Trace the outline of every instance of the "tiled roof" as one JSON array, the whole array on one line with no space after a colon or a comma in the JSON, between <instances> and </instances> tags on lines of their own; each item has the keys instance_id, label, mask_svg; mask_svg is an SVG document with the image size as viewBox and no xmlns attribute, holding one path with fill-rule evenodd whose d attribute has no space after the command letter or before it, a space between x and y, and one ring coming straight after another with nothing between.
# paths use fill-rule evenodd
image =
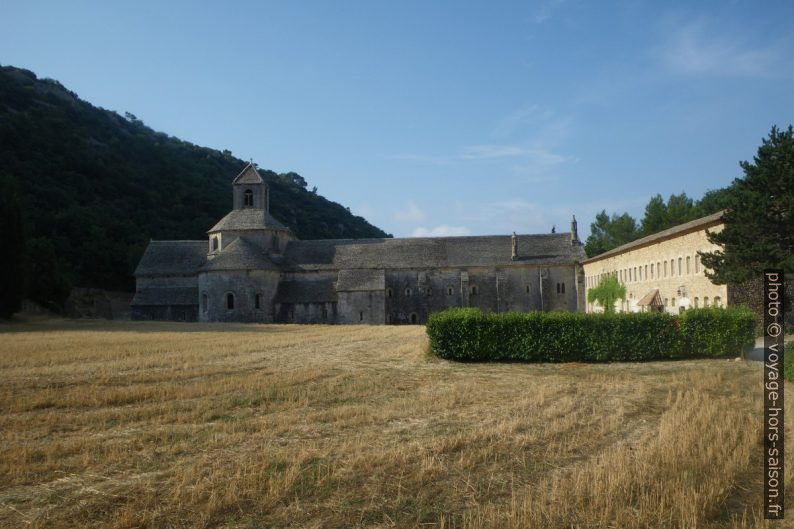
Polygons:
<instances>
[{"instance_id":1,"label":"tiled roof","mask_svg":"<svg viewBox=\"0 0 794 529\"><path fill-rule=\"evenodd\" d=\"M378 270L362 269L356 269L352 270L339 270L336 286L336 291L368 291L379 290L381 291L385 289L385 274L383 269Z\"/></svg>"},{"instance_id":2,"label":"tiled roof","mask_svg":"<svg viewBox=\"0 0 794 529\"><path fill-rule=\"evenodd\" d=\"M585 260L584 263L594 262L609 257L623 253L630 250L657 242L676 236L682 235L689 232L705 229L711 225L717 225L722 219L723 211L716 213L667 229L625 244L603 253Z\"/></svg>"},{"instance_id":3,"label":"tiled roof","mask_svg":"<svg viewBox=\"0 0 794 529\"><path fill-rule=\"evenodd\" d=\"M343 269L372 269L427 268L481 266L508 266L512 264L566 264L583 260L585 256L582 245L571 245L569 233L518 236L518 259L511 260L511 235L422 238L289 241L284 254L285 267L292 270Z\"/></svg>"},{"instance_id":4,"label":"tiled roof","mask_svg":"<svg viewBox=\"0 0 794 529\"><path fill-rule=\"evenodd\" d=\"M151 306L174 305L184 306L193 305L198 305L198 289L195 287L165 287L161 288L147 288L136 293L130 304L136 306Z\"/></svg>"},{"instance_id":5,"label":"tiled roof","mask_svg":"<svg viewBox=\"0 0 794 529\"><path fill-rule=\"evenodd\" d=\"M321 280L296 280L280 281L275 299L275 303L289 303L332 302L337 301L337 296L333 281L325 279Z\"/></svg>"},{"instance_id":6,"label":"tiled roof","mask_svg":"<svg viewBox=\"0 0 794 529\"><path fill-rule=\"evenodd\" d=\"M196 273L206 260L207 250L207 241L151 241L147 247L134 273L136 276L151 275L161 275L192 274Z\"/></svg>"},{"instance_id":7,"label":"tiled roof","mask_svg":"<svg viewBox=\"0 0 794 529\"><path fill-rule=\"evenodd\" d=\"M637 304L639 306L665 306L662 300L658 289L653 289L640 299Z\"/></svg>"},{"instance_id":8,"label":"tiled roof","mask_svg":"<svg viewBox=\"0 0 794 529\"><path fill-rule=\"evenodd\" d=\"M205 265L201 268L201 272L224 270L246 270L250 269L261 270L280 270L278 266L272 262L265 252L250 242L244 237L238 237L213 258L208 260Z\"/></svg>"},{"instance_id":9,"label":"tiled roof","mask_svg":"<svg viewBox=\"0 0 794 529\"><path fill-rule=\"evenodd\" d=\"M252 230L268 228L269 229L287 229L284 225L274 218L263 209L253 208L246 208L242 209L234 209L224 217L214 226L207 233L223 230Z\"/></svg>"},{"instance_id":10,"label":"tiled roof","mask_svg":"<svg viewBox=\"0 0 794 529\"><path fill-rule=\"evenodd\" d=\"M256 184L263 183L261 176L253 165L250 163L233 179L233 184Z\"/></svg>"}]
</instances>

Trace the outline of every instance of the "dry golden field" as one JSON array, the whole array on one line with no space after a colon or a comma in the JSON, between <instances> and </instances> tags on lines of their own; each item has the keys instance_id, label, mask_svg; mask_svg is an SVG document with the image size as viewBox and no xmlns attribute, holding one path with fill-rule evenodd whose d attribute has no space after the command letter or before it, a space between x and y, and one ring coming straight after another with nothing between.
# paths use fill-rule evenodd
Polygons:
<instances>
[{"instance_id":1,"label":"dry golden field","mask_svg":"<svg viewBox=\"0 0 794 529\"><path fill-rule=\"evenodd\" d=\"M428 357L423 327L206 325L197 324L53 322L0 325L0 527L127 527L340 528L357 527L486 528L714 528L765 527L761 514L761 366L723 360L591 365L459 364Z\"/></svg>"}]
</instances>

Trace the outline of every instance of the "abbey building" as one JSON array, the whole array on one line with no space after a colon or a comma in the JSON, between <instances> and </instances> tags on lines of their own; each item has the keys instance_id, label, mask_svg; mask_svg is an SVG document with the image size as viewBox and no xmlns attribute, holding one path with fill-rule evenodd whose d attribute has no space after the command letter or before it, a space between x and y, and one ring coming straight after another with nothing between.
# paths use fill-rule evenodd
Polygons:
<instances>
[{"instance_id":1,"label":"abbey building","mask_svg":"<svg viewBox=\"0 0 794 529\"><path fill-rule=\"evenodd\" d=\"M424 323L430 313L452 307L477 307L491 312L545 310L585 311L585 285L581 262L586 258L573 219L570 233L451 237L318 240L298 240L287 227L269 214L269 187L251 163L233 180L233 210L208 231L207 241L151 241L135 271L136 293L132 302L133 319L163 320L308 323Z\"/></svg>"}]
</instances>

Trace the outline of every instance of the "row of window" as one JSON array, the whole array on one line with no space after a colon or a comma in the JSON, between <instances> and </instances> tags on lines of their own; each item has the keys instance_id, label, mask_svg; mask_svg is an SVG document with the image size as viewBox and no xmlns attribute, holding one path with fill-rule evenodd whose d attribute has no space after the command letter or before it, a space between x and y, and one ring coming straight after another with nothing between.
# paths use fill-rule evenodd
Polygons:
<instances>
[{"instance_id":1,"label":"row of window","mask_svg":"<svg viewBox=\"0 0 794 529\"><path fill-rule=\"evenodd\" d=\"M723 308L721 297L716 295L711 302L708 296L702 298L702 307L706 308L710 307ZM670 298L664 298L663 303L664 306L673 308L677 306L675 297ZM624 311L629 311L631 304L631 299L629 299L621 302L621 309ZM701 308L701 302L699 297L694 297L692 308ZM592 302L589 306L593 307ZM633 299L633 296L629 297Z\"/></svg>"},{"instance_id":2,"label":"row of window","mask_svg":"<svg viewBox=\"0 0 794 529\"><path fill-rule=\"evenodd\" d=\"M692 274L693 268L695 274L699 274L701 270L700 257L696 253L694 257L688 256L648 264L620 269L587 277L586 280L588 288L596 287L604 278L611 276L615 277L622 283L627 283L648 280L660 279L668 277L673 277ZM692 265L694 262L694 269Z\"/></svg>"},{"instance_id":3,"label":"row of window","mask_svg":"<svg viewBox=\"0 0 794 529\"><path fill-rule=\"evenodd\" d=\"M558 294L565 294L565 283L556 283L556 290ZM418 291L420 295L424 293L428 296L432 296L433 293L432 288L428 288L424 289L420 287ZM471 285L469 288L470 295L477 295L479 291L477 285ZM392 288L386 288L386 295L388 299L394 297L394 292ZM411 297L413 292L411 288L405 288L403 292L406 297ZM447 295L452 296L454 293L454 287L450 286L447 289ZM528 295L530 292L530 286L526 284L525 290Z\"/></svg>"},{"instance_id":4,"label":"row of window","mask_svg":"<svg viewBox=\"0 0 794 529\"><path fill-rule=\"evenodd\" d=\"M224 305L227 310L235 310L236 298L234 292L227 292L224 297ZM254 293L254 309L259 310L262 308L262 295L259 293ZM208 311L208 296L206 293L202 293L201 302L201 309L204 313Z\"/></svg>"}]
</instances>

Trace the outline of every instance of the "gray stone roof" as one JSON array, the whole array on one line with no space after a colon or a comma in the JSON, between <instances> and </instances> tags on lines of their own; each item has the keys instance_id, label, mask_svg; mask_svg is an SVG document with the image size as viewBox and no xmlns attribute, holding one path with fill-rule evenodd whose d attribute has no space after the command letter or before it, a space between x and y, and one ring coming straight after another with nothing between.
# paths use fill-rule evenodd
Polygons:
<instances>
[{"instance_id":1,"label":"gray stone roof","mask_svg":"<svg viewBox=\"0 0 794 529\"><path fill-rule=\"evenodd\" d=\"M278 266L272 262L265 252L250 242L244 237L238 237L213 258L208 260L205 265L201 268L201 272L224 270L245 270L249 269L264 270L281 270Z\"/></svg>"},{"instance_id":2,"label":"gray stone roof","mask_svg":"<svg viewBox=\"0 0 794 529\"><path fill-rule=\"evenodd\" d=\"M198 289L195 287L163 287L161 288L148 288L136 293L130 305L137 306L152 306L175 305L183 306L198 305Z\"/></svg>"},{"instance_id":3,"label":"gray stone roof","mask_svg":"<svg viewBox=\"0 0 794 529\"><path fill-rule=\"evenodd\" d=\"M321 280L298 280L280 281L275 298L275 303L298 303L321 302L332 302L337 301L337 296L333 281L325 279Z\"/></svg>"},{"instance_id":4,"label":"gray stone roof","mask_svg":"<svg viewBox=\"0 0 794 529\"><path fill-rule=\"evenodd\" d=\"M385 289L385 274L383 269L377 270L358 269L354 270L339 270L336 286L336 291L381 291Z\"/></svg>"},{"instance_id":5,"label":"gray stone roof","mask_svg":"<svg viewBox=\"0 0 794 529\"><path fill-rule=\"evenodd\" d=\"M609 257L623 253L630 250L658 242L673 237L682 235L689 232L701 230L720 223L724 212L722 211L667 229L625 244L585 260L584 263L594 262Z\"/></svg>"},{"instance_id":6,"label":"gray stone roof","mask_svg":"<svg viewBox=\"0 0 794 529\"><path fill-rule=\"evenodd\" d=\"M518 259L511 260L511 239L510 235L422 238L289 241L284 254L284 266L290 270L347 269L410 269L477 266L509 266L513 264L565 264L583 260L585 256L583 248L580 244L571 245L569 232L556 234L518 235Z\"/></svg>"},{"instance_id":7,"label":"gray stone roof","mask_svg":"<svg viewBox=\"0 0 794 529\"><path fill-rule=\"evenodd\" d=\"M205 263L208 245L207 241L150 241L134 273L135 276L158 275L193 274Z\"/></svg>"},{"instance_id":8,"label":"gray stone roof","mask_svg":"<svg viewBox=\"0 0 794 529\"><path fill-rule=\"evenodd\" d=\"M224 217L214 226L207 232L210 233L222 230L243 230L272 229L287 229L284 225L274 218L267 212L263 209L251 208L245 208L243 209L234 209Z\"/></svg>"},{"instance_id":9,"label":"gray stone roof","mask_svg":"<svg viewBox=\"0 0 794 529\"><path fill-rule=\"evenodd\" d=\"M253 165L250 163L233 179L233 184L259 184L264 182L261 176Z\"/></svg>"}]
</instances>

